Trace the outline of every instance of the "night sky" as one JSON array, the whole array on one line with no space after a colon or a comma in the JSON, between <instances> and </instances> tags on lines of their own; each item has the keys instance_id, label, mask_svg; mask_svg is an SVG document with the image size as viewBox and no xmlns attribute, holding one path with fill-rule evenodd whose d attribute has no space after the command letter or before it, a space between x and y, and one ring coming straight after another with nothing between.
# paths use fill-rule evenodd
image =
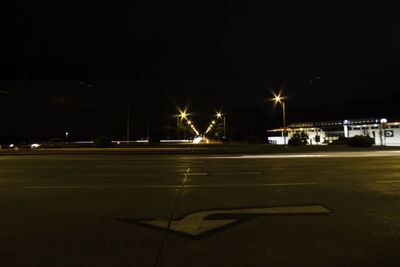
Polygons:
<instances>
[{"instance_id":1,"label":"night sky","mask_svg":"<svg viewBox=\"0 0 400 267\"><path fill-rule=\"evenodd\" d=\"M168 121L177 106L189 105L199 123L199 128L204 128L214 109L222 109L233 112L241 107L257 107L273 120L277 115L267 98L271 96L271 90L283 89L288 98L288 108L297 111L330 107L346 107L358 98L363 98L373 103L390 94L398 96L400 80L400 26L395 7L382 1L373 1L358 3L347 1L343 4L323 1L185 1L181 2L125 1L82 1L78 5L67 1L26 1L18 6L16 19L8 21L10 37L7 42L16 57L10 53L2 63L3 70L0 85L0 99L2 119L0 135L24 134L34 136L55 136L68 129L83 137L93 134L123 134L127 104L131 105L134 124L143 125L148 119L162 125L161 121ZM315 120L305 112L298 119ZM359 116L371 116L367 106L364 113L358 111ZM400 118L399 111L387 115ZM331 115L329 109L325 108L327 120Z\"/></svg>"}]
</instances>

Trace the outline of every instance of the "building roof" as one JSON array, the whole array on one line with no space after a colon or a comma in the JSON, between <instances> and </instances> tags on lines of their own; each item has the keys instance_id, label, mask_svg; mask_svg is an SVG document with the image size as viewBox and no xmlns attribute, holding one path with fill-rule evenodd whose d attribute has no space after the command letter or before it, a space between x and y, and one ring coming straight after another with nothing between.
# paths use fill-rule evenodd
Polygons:
<instances>
[{"instance_id":1,"label":"building roof","mask_svg":"<svg viewBox=\"0 0 400 267\"><path fill-rule=\"evenodd\" d=\"M352 120L347 119L342 121L340 120L330 121L308 122L293 123L289 124L285 131L291 132L295 129L315 129L313 128L321 129L325 129L329 131L337 131L341 126L348 125L357 125L376 124L384 122L386 123L387 120L383 118L361 118L359 119L350 119ZM285 130L282 128L273 129L267 130L267 132L282 132ZM391 122L387 122L387 125L399 125L400 121L393 121Z\"/></svg>"},{"instance_id":2,"label":"building roof","mask_svg":"<svg viewBox=\"0 0 400 267\"><path fill-rule=\"evenodd\" d=\"M346 125L357 125L373 123L380 123L382 119L383 120L387 120L386 119L378 118L360 118L358 119L350 119L340 120L328 121L308 122L293 123L288 125L288 127L295 128L318 127L341 126Z\"/></svg>"},{"instance_id":3,"label":"building roof","mask_svg":"<svg viewBox=\"0 0 400 267\"><path fill-rule=\"evenodd\" d=\"M288 132L298 130L298 129L303 130L322 130L321 128L315 127L302 127L300 128L295 128L297 129L290 128L286 128L287 133ZM280 132L284 131L284 128L276 128L278 129L272 129L266 131L268 132Z\"/></svg>"}]
</instances>

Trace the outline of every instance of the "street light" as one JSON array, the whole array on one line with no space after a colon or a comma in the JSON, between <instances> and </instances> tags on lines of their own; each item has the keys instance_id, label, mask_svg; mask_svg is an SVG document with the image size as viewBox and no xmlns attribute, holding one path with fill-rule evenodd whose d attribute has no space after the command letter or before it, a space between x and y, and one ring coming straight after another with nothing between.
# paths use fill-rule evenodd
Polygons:
<instances>
[{"instance_id":1,"label":"street light","mask_svg":"<svg viewBox=\"0 0 400 267\"><path fill-rule=\"evenodd\" d=\"M68 138L69 132L65 132L65 140L67 146L68 144Z\"/></svg>"},{"instance_id":2,"label":"street light","mask_svg":"<svg viewBox=\"0 0 400 267\"><path fill-rule=\"evenodd\" d=\"M187 114L184 112L180 114L180 116L182 120L187 118Z\"/></svg>"},{"instance_id":3,"label":"street light","mask_svg":"<svg viewBox=\"0 0 400 267\"><path fill-rule=\"evenodd\" d=\"M275 101L275 104L282 104L283 118L283 131L282 133L284 141L284 145L286 146L286 116L285 101L285 97L281 96L281 93L277 94L273 93L274 96L273 101Z\"/></svg>"},{"instance_id":4,"label":"street light","mask_svg":"<svg viewBox=\"0 0 400 267\"><path fill-rule=\"evenodd\" d=\"M187 108L186 108L183 110L182 111L179 107L178 109L179 113L178 115L175 115L177 119L177 128L176 126L177 134L177 138L179 141L180 133L180 121L185 120L187 120L188 115L191 115L187 113ZM184 134L185 136L185 133Z\"/></svg>"},{"instance_id":5,"label":"street light","mask_svg":"<svg viewBox=\"0 0 400 267\"><path fill-rule=\"evenodd\" d=\"M225 114L222 114L222 112L218 112L217 111L216 116L218 119L223 118L223 136L225 139L226 135L226 118Z\"/></svg>"},{"instance_id":6,"label":"street light","mask_svg":"<svg viewBox=\"0 0 400 267\"><path fill-rule=\"evenodd\" d=\"M179 116L181 119L181 120L185 119L186 120L188 115L190 114L186 113L186 109L182 111L181 110Z\"/></svg>"}]
</instances>

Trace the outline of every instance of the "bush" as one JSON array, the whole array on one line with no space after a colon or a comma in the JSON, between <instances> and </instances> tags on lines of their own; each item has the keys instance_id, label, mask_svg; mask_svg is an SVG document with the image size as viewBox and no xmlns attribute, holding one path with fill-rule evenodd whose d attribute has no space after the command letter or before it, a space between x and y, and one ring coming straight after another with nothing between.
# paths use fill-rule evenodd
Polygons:
<instances>
[{"instance_id":1,"label":"bush","mask_svg":"<svg viewBox=\"0 0 400 267\"><path fill-rule=\"evenodd\" d=\"M328 144L331 145L348 145L349 141L347 140L349 139L341 136L338 140L335 140Z\"/></svg>"},{"instance_id":2,"label":"bush","mask_svg":"<svg viewBox=\"0 0 400 267\"><path fill-rule=\"evenodd\" d=\"M293 146L306 145L308 144L308 134L304 131L300 132L302 133L297 133L293 134L292 138L289 139L288 144L289 146Z\"/></svg>"},{"instance_id":3,"label":"bush","mask_svg":"<svg viewBox=\"0 0 400 267\"><path fill-rule=\"evenodd\" d=\"M104 136L101 136L97 137L94 141L94 147L99 148L106 148L111 147L112 143L110 139Z\"/></svg>"},{"instance_id":4,"label":"bush","mask_svg":"<svg viewBox=\"0 0 400 267\"><path fill-rule=\"evenodd\" d=\"M352 147L371 147L375 143L373 138L372 138L368 136L357 135L348 139L348 144Z\"/></svg>"},{"instance_id":5,"label":"bush","mask_svg":"<svg viewBox=\"0 0 400 267\"><path fill-rule=\"evenodd\" d=\"M292 137L292 138L288 140L288 145L291 146L299 146L303 144L301 140L301 138L296 137Z\"/></svg>"}]
</instances>

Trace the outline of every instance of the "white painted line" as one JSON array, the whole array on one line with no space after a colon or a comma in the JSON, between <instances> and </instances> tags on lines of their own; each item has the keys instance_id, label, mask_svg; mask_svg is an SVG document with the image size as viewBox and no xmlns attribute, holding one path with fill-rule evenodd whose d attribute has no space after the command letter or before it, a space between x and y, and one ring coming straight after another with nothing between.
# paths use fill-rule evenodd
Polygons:
<instances>
[{"instance_id":1,"label":"white painted line","mask_svg":"<svg viewBox=\"0 0 400 267\"><path fill-rule=\"evenodd\" d=\"M206 176L210 175L206 172L195 172L191 173L188 173L188 176Z\"/></svg>"},{"instance_id":2,"label":"white painted line","mask_svg":"<svg viewBox=\"0 0 400 267\"><path fill-rule=\"evenodd\" d=\"M307 155L303 154L276 154L272 155L248 155L228 156L210 156L205 159L257 159L276 158L309 158L322 157L326 157L326 155L314 154Z\"/></svg>"},{"instance_id":3,"label":"white painted line","mask_svg":"<svg viewBox=\"0 0 400 267\"><path fill-rule=\"evenodd\" d=\"M261 175L265 173L262 172L218 172L214 173L211 174L215 175Z\"/></svg>"},{"instance_id":4,"label":"white painted line","mask_svg":"<svg viewBox=\"0 0 400 267\"><path fill-rule=\"evenodd\" d=\"M92 186L88 185L90 186L26 186L25 189L173 189L180 188L183 186L179 185L170 185L172 186L166 185L146 186Z\"/></svg>"},{"instance_id":5,"label":"white painted line","mask_svg":"<svg viewBox=\"0 0 400 267\"><path fill-rule=\"evenodd\" d=\"M49 190L55 190L60 189L58 190L69 189L174 189L181 188L181 185L159 185L137 186L126 186L122 185L108 186L95 186L89 185L85 186L71 185L61 185L59 186L26 186L25 189L31 189L42 190L40 189ZM319 183L307 182L301 183L278 183L256 184L230 184L198 185L185 185L185 188L235 188L256 187L270 187L293 186L301 186L312 185L316 185Z\"/></svg>"},{"instance_id":6,"label":"white painted line","mask_svg":"<svg viewBox=\"0 0 400 267\"><path fill-rule=\"evenodd\" d=\"M302 183L278 183L264 184L264 186L295 186L312 185L316 185L319 183L309 182L304 182Z\"/></svg>"},{"instance_id":7,"label":"white painted line","mask_svg":"<svg viewBox=\"0 0 400 267\"><path fill-rule=\"evenodd\" d=\"M289 167L289 165L280 164L278 165L273 165L270 167Z\"/></svg>"},{"instance_id":8,"label":"white painted line","mask_svg":"<svg viewBox=\"0 0 400 267\"><path fill-rule=\"evenodd\" d=\"M377 183L400 183L400 180L387 180L385 181L374 181Z\"/></svg>"},{"instance_id":9,"label":"white painted line","mask_svg":"<svg viewBox=\"0 0 400 267\"><path fill-rule=\"evenodd\" d=\"M303 182L305 183L279 183L259 184L224 184L204 185L187 185L186 188L234 188L263 187L273 187L292 186L303 186L312 185L316 185L319 183L309 183Z\"/></svg>"},{"instance_id":10,"label":"white painted line","mask_svg":"<svg viewBox=\"0 0 400 267\"><path fill-rule=\"evenodd\" d=\"M302 153L303 154L297 153L275 154L253 155L240 155L218 156L208 156L201 158L206 160L209 159L258 159L281 158L351 158L374 157L391 157L396 156L396 157L400 156L400 151L395 150L393 151L365 151L343 152L323 152L317 153L311 152L306 154Z\"/></svg>"}]
</instances>

